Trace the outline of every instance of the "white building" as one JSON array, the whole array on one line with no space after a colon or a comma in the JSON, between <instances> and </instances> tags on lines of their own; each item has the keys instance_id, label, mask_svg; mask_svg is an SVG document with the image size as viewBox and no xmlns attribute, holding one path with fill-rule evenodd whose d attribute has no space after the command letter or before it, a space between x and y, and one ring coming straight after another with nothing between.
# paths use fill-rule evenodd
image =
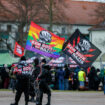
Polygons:
<instances>
[{"instance_id":1,"label":"white building","mask_svg":"<svg viewBox=\"0 0 105 105\"><path fill-rule=\"evenodd\" d=\"M98 47L102 52L100 56L97 58L96 62L94 62L94 65L98 67L98 68L102 68L105 67L105 22L100 23L98 26L97 26L90 29L90 40L93 44L94 42L94 45Z\"/></svg>"}]
</instances>

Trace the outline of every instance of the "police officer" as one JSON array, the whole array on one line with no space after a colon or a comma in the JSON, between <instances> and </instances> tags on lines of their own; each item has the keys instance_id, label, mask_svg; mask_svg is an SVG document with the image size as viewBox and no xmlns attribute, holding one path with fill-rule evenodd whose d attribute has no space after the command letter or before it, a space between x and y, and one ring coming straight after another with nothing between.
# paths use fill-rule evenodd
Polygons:
<instances>
[{"instance_id":1,"label":"police officer","mask_svg":"<svg viewBox=\"0 0 105 105\"><path fill-rule=\"evenodd\" d=\"M14 72L15 75L16 73L17 82L16 89L17 91L15 97L15 102L12 104L10 105L18 105L18 103L20 99L22 92L24 92L25 98L25 105L28 105L29 95L28 91L29 93L29 85L30 75L32 71L31 72L32 68L31 70L31 65L30 65L26 63L26 59L25 56L22 56L19 63L16 68L15 68L13 72Z\"/></svg>"},{"instance_id":2,"label":"police officer","mask_svg":"<svg viewBox=\"0 0 105 105\"><path fill-rule=\"evenodd\" d=\"M48 101L46 105L50 105L51 97L51 91L48 85L49 85L49 84L51 80L51 73L49 72L50 68L47 64L46 66L46 61L44 58L41 63L41 72L39 76L38 77L40 82L39 83L40 97L39 103L35 105L42 105L43 93L46 93L48 97L47 101L48 99Z\"/></svg>"}]
</instances>

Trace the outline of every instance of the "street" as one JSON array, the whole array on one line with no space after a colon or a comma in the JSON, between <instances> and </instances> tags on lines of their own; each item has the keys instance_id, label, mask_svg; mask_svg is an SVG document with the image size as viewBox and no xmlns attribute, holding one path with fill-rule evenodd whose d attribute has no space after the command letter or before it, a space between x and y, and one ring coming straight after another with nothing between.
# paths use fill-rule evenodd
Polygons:
<instances>
[{"instance_id":1,"label":"street","mask_svg":"<svg viewBox=\"0 0 105 105\"><path fill-rule=\"evenodd\" d=\"M64 92L58 91L56 92L54 91L52 92L51 105L104 105L105 103L105 95L102 93L104 92L92 91L93 92L89 91L80 92L78 91L66 91ZM11 105L9 104L14 102L15 94L11 91L0 91L0 105ZM24 94L22 94L22 96L19 102L19 105L25 105L24 98ZM47 100L46 99L47 96L45 95L44 94L43 105L45 105ZM29 102L29 105L35 105L35 103Z\"/></svg>"}]
</instances>

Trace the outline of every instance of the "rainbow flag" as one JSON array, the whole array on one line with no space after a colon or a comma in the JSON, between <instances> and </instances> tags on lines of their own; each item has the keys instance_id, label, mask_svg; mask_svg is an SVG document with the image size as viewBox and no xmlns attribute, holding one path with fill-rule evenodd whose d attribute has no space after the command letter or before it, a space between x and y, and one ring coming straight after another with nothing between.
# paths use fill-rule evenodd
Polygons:
<instances>
[{"instance_id":1,"label":"rainbow flag","mask_svg":"<svg viewBox=\"0 0 105 105\"><path fill-rule=\"evenodd\" d=\"M52 33L41 27L33 22L32 21L30 27L27 40L26 45L26 49L32 51L33 51L42 55L54 58L58 58L60 56L60 52L62 49L65 39L58 36L53 33Z\"/></svg>"}]
</instances>

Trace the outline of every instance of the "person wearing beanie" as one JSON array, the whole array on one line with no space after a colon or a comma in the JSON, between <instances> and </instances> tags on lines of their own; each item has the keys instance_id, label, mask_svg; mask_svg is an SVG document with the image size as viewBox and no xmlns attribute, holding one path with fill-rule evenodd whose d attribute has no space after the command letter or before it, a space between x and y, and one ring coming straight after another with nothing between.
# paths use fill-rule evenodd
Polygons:
<instances>
[{"instance_id":1,"label":"person wearing beanie","mask_svg":"<svg viewBox=\"0 0 105 105\"><path fill-rule=\"evenodd\" d=\"M42 70L39 76L38 77L39 81L39 85L40 95L39 94L40 98L38 103L35 104L38 105L42 105L43 94L45 94L43 93L47 94L48 98L47 96L47 104L45 105L51 105L51 91L48 85L49 85L51 81L50 82L51 78L51 73L49 72L50 68L47 64L46 66L46 60L44 59L42 59L41 64L41 70Z\"/></svg>"},{"instance_id":2,"label":"person wearing beanie","mask_svg":"<svg viewBox=\"0 0 105 105\"><path fill-rule=\"evenodd\" d=\"M13 72L16 76L17 81L16 90L17 90L16 93L15 98L15 102L10 105L18 105L20 98L23 92L24 92L25 98L25 105L28 105L29 95L29 86L30 76L32 72L31 65L26 63L26 59L25 56L22 56L20 59L20 60L17 66L16 65L16 69L15 67Z\"/></svg>"}]
</instances>

